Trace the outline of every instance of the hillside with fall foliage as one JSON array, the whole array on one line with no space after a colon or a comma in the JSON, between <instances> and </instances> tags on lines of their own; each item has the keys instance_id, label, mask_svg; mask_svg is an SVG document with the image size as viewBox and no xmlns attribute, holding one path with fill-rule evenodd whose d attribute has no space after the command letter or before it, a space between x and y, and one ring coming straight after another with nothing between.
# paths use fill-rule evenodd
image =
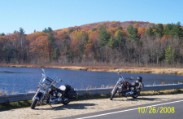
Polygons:
<instances>
[{"instance_id":1,"label":"hillside with fall foliage","mask_svg":"<svg viewBox=\"0 0 183 119\"><path fill-rule=\"evenodd\" d=\"M61 29L57 30L53 30L49 27L40 32L36 32L29 34L25 34L23 27L11 34L0 33L0 63L29 64L46 64L50 63L69 64L87 64L106 63L123 65L124 64L129 64L146 65L150 64L163 65L170 64L175 65L183 63L183 29L180 23L170 24L155 24L147 22L141 22L131 21L127 22L104 22L89 24Z\"/></svg>"}]
</instances>

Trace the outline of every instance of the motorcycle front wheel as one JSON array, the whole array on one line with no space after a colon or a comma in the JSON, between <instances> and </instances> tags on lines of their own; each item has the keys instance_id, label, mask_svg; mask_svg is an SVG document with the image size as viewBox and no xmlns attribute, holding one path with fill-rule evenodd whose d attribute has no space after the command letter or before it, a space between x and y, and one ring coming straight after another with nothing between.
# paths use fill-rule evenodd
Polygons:
<instances>
[{"instance_id":1,"label":"motorcycle front wheel","mask_svg":"<svg viewBox=\"0 0 183 119\"><path fill-rule=\"evenodd\" d=\"M34 99L31 105L31 109L35 109L36 106L38 101L37 99Z\"/></svg>"},{"instance_id":2,"label":"motorcycle front wheel","mask_svg":"<svg viewBox=\"0 0 183 119\"><path fill-rule=\"evenodd\" d=\"M114 97L117 92L118 88L116 86L112 91L111 93L110 100L113 100Z\"/></svg>"}]
</instances>

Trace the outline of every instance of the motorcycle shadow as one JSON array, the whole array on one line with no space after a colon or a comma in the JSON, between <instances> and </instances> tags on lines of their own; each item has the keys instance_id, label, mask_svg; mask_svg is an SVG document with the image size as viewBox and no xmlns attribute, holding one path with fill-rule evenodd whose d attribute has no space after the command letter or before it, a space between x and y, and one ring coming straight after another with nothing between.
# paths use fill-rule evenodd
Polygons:
<instances>
[{"instance_id":1,"label":"motorcycle shadow","mask_svg":"<svg viewBox=\"0 0 183 119\"><path fill-rule=\"evenodd\" d=\"M55 111L59 110L72 109L85 109L89 106L94 106L97 104L91 103L82 103L78 104L75 104L61 105L60 106L52 105L52 108L51 106L47 108L38 108L37 106L36 110L55 110Z\"/></svg>"}]
</instances>

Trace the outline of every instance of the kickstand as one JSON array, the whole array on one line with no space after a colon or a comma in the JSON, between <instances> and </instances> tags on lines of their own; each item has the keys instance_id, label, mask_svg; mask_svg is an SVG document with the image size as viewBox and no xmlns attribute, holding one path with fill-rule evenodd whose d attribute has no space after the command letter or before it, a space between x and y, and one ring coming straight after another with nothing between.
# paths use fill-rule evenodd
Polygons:
<instances>
[{"instance_id":1,"label":"kickstand","mask_svg":"<svg viewBox=\"0 0 183 119\"><path fill-rule=\"evenodd\" d=\"M53 109L55 108L49 103L50 107Z\"/></svg>"},{"instance_id":2,"label":"kickstand","mask_svg":"<svg viewBox=\"0 0 183 119\"><path fill-rule=\"evenodd\" d=\"M128 100L128 96L126 96L126 100Z\"/></svg>"}]
</instances>

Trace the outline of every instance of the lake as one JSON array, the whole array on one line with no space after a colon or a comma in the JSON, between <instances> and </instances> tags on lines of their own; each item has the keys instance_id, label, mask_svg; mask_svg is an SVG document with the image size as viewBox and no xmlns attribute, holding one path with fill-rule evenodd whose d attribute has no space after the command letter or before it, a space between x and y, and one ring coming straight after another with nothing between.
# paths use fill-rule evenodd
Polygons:
<instances>
[{"instance_id":1,"label":"lake","mask_svg":"<svg viewBox=\"0 0 183 119\"><path fill-rule=\"evenodd\" d=\"M47 76L56 80L61 79L63 80L62 84L68 84L72 85L75 89L98 88L103 87L109 87L115 85L116 81L118 80L118 76L117 73L101 72L91 72L85 71L65 70L61 69L47 68L46 70L45 68L46 74ZM34 91L36 90L41 77L42 72L41 68L26 68L6 67L0 67L0 90L5 91L7 91L7 93L24 93ZM135 74L123 73L124 77L134 77L141 76L143 77L143 81L145 85L159 84L166 83L164 84L175 83L183 83L183 76L172 75L162 74Z\"/></svg>"}]
</instances>

